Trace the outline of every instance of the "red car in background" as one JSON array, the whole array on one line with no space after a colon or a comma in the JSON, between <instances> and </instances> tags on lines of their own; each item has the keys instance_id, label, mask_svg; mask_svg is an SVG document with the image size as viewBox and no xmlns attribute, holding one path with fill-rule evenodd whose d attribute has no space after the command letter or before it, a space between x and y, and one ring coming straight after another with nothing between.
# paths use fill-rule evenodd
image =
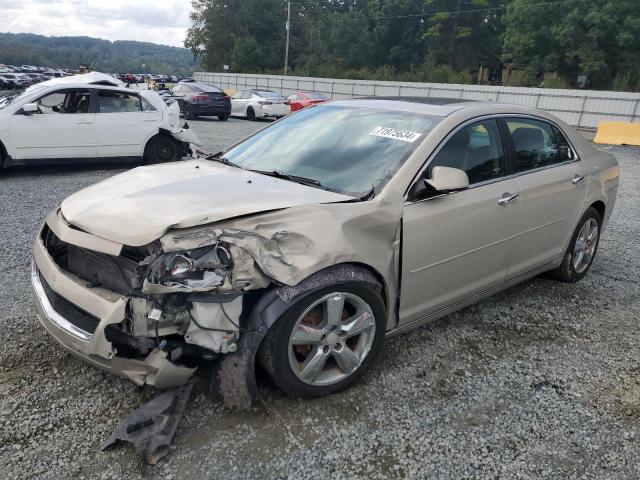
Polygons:
<instances>
[{"instance_id":1,"label":"red car in background","mask_svg":"<svg viewBox=\"0 0 640 480\"><path fill-rule=\"evenodd\" d=\"M310 106L325 102L329 100L329 98L322 94L314 92L296 92L288 97L289 103L290 101L291 112L294 112Z\"/></svg>"}]
</instances>

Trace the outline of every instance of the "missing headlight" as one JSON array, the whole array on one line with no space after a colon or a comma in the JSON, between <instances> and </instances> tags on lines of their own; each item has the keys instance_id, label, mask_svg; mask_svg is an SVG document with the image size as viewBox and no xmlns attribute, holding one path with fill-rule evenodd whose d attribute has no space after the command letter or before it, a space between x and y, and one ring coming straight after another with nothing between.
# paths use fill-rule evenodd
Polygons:
<instances>
[{"instance_id":1,"label":"missing headlight","mask_svg":"<svg viewBox=\"0 0 640 480\"><path fill-rule=\"evenodd\" d=\"M220 242L215 245L187 251L162 254L153 260L148 267L146 278L149 283L171 287L198 288L212 288L223 285L233 266L228 247Z\"/></svg>"}]
</instances>

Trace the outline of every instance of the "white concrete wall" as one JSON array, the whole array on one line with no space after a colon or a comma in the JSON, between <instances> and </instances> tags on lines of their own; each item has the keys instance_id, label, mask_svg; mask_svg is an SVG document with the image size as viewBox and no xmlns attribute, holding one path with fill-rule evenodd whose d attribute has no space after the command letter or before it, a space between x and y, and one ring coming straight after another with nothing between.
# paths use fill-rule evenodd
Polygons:
<instances>
[{"instance_id":1,"label":"white concrete wall","mask_svg":"<svg viewBox=\"0 0 640 480\"><path fill-rule=\"evenodd\" d=\"M421 96L461 98L473 100L485 100L519 104L540 108L554 114L575 127L586 129L595 129L602 120L636 122L640 121L640 93L514 87L426 83L355 80L269 75L197 72L194 78L226 88L230 88L238 90L246 88L267 88L280 91L286 96L297 91L314 91L322 93L332 98L345 98L357 96Z\"/></svg>"}]
</instances>

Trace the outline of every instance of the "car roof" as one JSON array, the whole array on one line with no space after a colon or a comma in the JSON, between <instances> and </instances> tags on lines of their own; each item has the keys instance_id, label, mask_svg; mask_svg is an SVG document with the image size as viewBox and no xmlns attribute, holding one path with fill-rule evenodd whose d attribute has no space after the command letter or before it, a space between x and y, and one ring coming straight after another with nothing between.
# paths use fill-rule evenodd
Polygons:
<instances>
[{"instance_id":1,"label":"car roof","mask_svg":"<svg viewBox=\"0 0 640 480\"><path fill-rule=\"evenodd\" d=\"M110 75L99 72L88 72L90 73L80 74L64 77L57 77L42 83L48 85L65 85L75 84L94 85L100 84L116 86L120 87L126 84Z\"/></svg>"},{"instance_id":2,"label":"car roof","mask_svg":"<svg viewBox=\"0 0 640 480\"><path fill-rule=\"evenodd\" d=\"M219 90L221 90L221 88L215 85L204 82L188 82L184 84L187 85L191 87L202 88L215 88Z\"/></svg>"},{"instance_id":3,"label":"car roof","mask_svg":"<svg viewBox=\"0 0 640 480\"><path fill-rule=\"evenodd\" d=\"M469 100L457 98L435 97L397 96L399 97L362 97L332 101L331 105L394 110L445 117L464 108L488 106L496 106L496 102L486 102Z\"/></svg>"},{"instance_id":4,"label":"car roof","mask_svg":"<svg viewBox=\"0 0 640 480\"><path fill-rule=\"evenodd\" d=\"M50 88L57 89L61 88L66 89L90 89L88 88L104 90L122 91L134 94L141 94L141 92L145 92L145 90L122 87L117 87L109 85L80 83L76 82L75 83L57 84L46 81L31 86L27 88L26 92L30 93Z\"/></svg>"}]
</instances>

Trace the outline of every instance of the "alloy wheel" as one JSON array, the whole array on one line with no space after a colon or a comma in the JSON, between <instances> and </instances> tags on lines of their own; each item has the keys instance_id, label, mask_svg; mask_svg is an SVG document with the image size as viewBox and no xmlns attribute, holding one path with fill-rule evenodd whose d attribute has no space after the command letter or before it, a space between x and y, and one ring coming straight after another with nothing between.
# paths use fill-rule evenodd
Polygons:
<instances>
[{"instance_id":1,"label":"alloy wheel","mask_svg":"<svg viewBox=\"0 0 640 480\"><path fill-rule=\"evenodd\" d=\"M289 339L289 364L297 378L308 385L317 386L330 385L344 380L355 372L370 352L375 337L376 323L371 307L361 298L355 294L340 292L334 292L321 297L308 307L299 317L295 324Z\"/></svg>"},{"instance_id":2,"label":"alloy wheel","mask_svg":"<svg viewBox=\"0 0 640 480\"><path fill-rule=\"evenodd\" d=\"M582 227L575 242L573 254L573 265L575 272L580 274L586 270L589 266L593 257L598 242L599 230L598 222L593 218L588 218Z\"/></svg>"}]
</instances>

